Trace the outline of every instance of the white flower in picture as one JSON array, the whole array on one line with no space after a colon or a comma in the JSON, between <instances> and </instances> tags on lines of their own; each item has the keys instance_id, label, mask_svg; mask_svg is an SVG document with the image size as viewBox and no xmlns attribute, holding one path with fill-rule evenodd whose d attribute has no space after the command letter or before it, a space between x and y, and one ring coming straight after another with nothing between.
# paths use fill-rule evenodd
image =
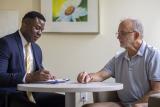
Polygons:
<instances>
[{"instance_id":1,"label":"white flower in picture","mask_svg":"<svg viewBox=\"0 0 160 107\"><path fill-rule=\"evenodd\" d=\"M83 0L66 0L63 4L60 10L59 16L57 17L55 21L58 22L80 22L87 21L87 5L86 7L84 6L80 6L80 4L81 4Z\"/></svg>"}]
</instances>

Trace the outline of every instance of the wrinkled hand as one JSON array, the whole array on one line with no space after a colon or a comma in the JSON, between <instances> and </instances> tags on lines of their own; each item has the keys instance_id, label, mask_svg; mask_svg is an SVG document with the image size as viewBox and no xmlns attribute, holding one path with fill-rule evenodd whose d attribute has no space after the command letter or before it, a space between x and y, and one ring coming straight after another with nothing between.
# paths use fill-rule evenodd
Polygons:
<instances>
[{"instance_id":1,"label":"wrinkled hand","mask_svg":"<svg viewBox=\"0 0 160 107\"><path fill-rule=\"evenodd\" d=\"M40 81L45 81L51 79L55 79L55 76L51 75L49 71L45 70L39 70L41 71L31 72L33 73L28 73L26 76L26 82L29 83Z\"/></svg>"},{"instance_id":2,"label":"wrinkled hand","mask_svg":"<svg viewBox=\"0 0 160 107\"><path fill-rule=\"evenodd\" d=\"M91 81L92 79L91 75L86 72L83 72L79 73L79 74L77 78L77 81L81 83L87 83Z\"/></svg>"}]
</instances>

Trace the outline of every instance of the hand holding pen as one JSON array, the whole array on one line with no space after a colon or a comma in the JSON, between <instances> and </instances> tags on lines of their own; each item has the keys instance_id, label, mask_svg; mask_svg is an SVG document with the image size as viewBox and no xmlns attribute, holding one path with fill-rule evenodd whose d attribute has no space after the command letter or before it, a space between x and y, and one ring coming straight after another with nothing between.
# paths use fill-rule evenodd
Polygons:
<instances>
[{"instance_id":1,"label":"hand holding pen","mask_svg":"<svg viewBox=\"0 0 160 107\"><path fill-rule=\"evenodd\" d=\"M44 69L40 69L40 70L30 73L29 72L26 76L26 81L27 83L31 83L41 81L45 81L55 79L56 77L52 75L49 71Z\"/></svg>"}]
</instances>

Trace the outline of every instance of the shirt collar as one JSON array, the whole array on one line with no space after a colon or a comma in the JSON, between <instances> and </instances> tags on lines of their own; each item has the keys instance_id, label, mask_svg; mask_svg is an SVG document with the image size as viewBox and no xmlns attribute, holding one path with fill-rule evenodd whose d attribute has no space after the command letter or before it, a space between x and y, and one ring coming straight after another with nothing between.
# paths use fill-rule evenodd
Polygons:
<instances>
[{"instance_id":1,"label":"shirt collar","mask_svg":"<svg viewBox=\"0 0 160 107\"><path fill-rule=\"evenodd\" d=\"M140 55L138 56L143 56L145 50L146 44L146 42L144 41L142 41L141 45L136 55L134 56ZM128 59L130 59L128 57L128 53L129 52L125 51L125 58Z\"/></svg>"},{"instance_id":2,"label":"shirt collar","mask_svg":"<svg viewBox=\"0 0 160 107\"><path fill-rule=\"evenodd\" d=\"M18 30L20 37L22 41L22 45L24 46L28 43L27 42L20 30Z\"/></svg>"},{"instance_id":3,"label":"shirt collar","mask_svg":"<svg viewBox=\"0 0 160 107\"><path fill-rule=\"evenodd\" d=\"M142 43L137 53L138 54L136 55L143 56L145 50L146 44L145 40L144 42L143 40Z\"/></svg>"}]
</instances>

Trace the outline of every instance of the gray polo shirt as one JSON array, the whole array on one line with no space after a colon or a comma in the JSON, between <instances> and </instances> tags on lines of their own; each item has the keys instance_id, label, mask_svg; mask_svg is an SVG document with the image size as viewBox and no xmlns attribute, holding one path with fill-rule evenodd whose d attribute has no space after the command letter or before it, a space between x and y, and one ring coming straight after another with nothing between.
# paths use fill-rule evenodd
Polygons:
<instances>
[{"instance_id":1,"label":"gray polo shirt","mask_svg":"<svg viewBox=\"0 0 160 107\"><path fill-rule=\"evenodd\" d=\"M124 89L120 91L118 91L119 98L121 99L122 103L132 103L136 101L141 98L144 94L150 90L149 81L160 81L160 51L157 49L148 45L147 45L145 41L143 41L140 48L135 56L134 56L130 59L129 60L128 55L126 51L125 51L114 57L108 62L102 70L106 71L107 72L111 72L113 78L114 77L117 83L118 82L125 84L124 85Z\"/></svg>"}]
</instances>

